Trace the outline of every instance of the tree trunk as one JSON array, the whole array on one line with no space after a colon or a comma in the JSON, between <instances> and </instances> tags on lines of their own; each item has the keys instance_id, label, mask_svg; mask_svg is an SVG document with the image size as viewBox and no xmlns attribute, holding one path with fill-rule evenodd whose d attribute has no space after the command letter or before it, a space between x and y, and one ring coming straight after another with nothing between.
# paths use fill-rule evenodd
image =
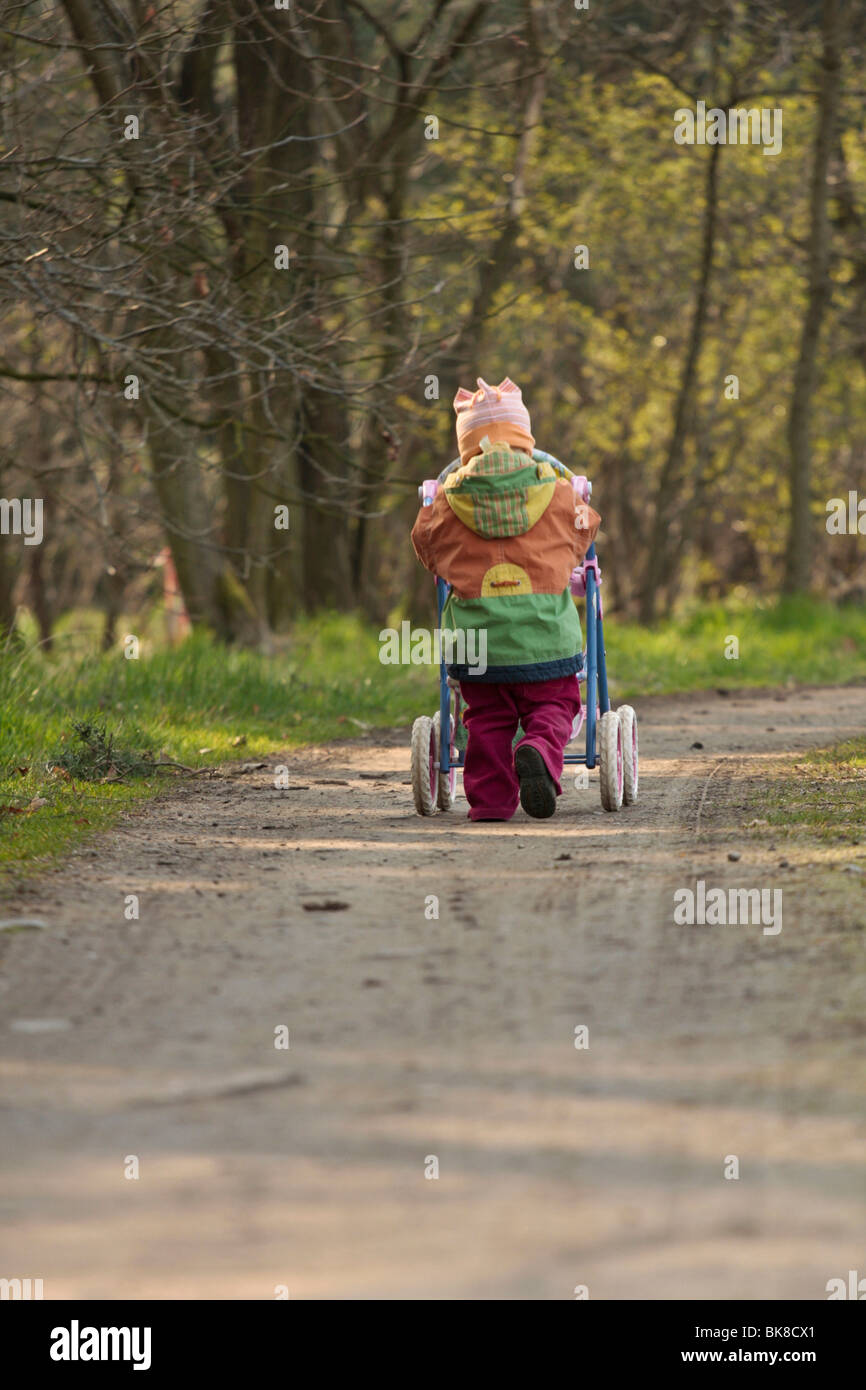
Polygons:
<instances>
[{"instance_id":1,"label":"tree trunk","mask_svg":"<svg viewBox=\"0 0 866 1390\"><path fill-rule=\"evenodd\" d=\"M683 482L683 465L709 302L709 289L713 268L718 212L718 176L721 145L717 144L711 147L707 165L703 215L701 259L686 354L675 404L671 437L656 488L652 530L650 534L640 608L641 621L648 623L655 619L659 590L669 582L674 562L677 529L670 525L671 513L681 506L681 493ZM662 518L666 516L669 520L663 527Z\"/></svg>"},{"instance_id":2,"label":"tree trunk","mask_svg":"<svg viewBox=\"0 0 866 1390\"><path fill-rule=\"evenodd\" d=\"M209 625L223 639L257 640L260 628L254 610L218 544L211 500L207 494L193 445L181 427L170 427L147 389L141 395L147 419L147 443L153 482L185 605L192 621ZM166 112L161 108L162 86L144 62L140 47L131 57L117 40L111 11L90 6L83 0L62 0L81 60L106 120L115 120L133 91L146 105L156 131L165 124ZM138 141L121 142L125 162L124 175L131 202L138 203L147 184L147 149L137 151ZM177 274L168 255L151 259L152 290L171 303L178 290ZM166 361L172 361L171 351L186 346L173 340L169 329L148 335L149 350L155 355L164 352Z\"/></svg>"},{"instance_id":3,"label":"tree trunk","mask_svg":"<svg viewBox=\"0 0 866 1390\"><path fill-rule=\"evenodd\" d=\"M810 582L813 535L811 516L811 462L810 427L812 404L818 378L817 353L822 323L831 292L829 273L830 250L827 178L837 118L840 72L838 0L824 0L822 15L822 71L810 188L810 224L808 244L808 293L787 424L790 502L789 523L785 559L784 590L789 593L807 591Z\"/></svg>"},{"instance_id":4,"label":"tree trunk","mask_svg":"<svg viewBox=\"0 0 866 1390\"><path fill-rule=\"evenodd\" d=\"M16 610L13 595L17 574L10 543L7 538L0 538L0 656L8 642L12 640L15 632L15 622Z\"/></svg>"}]
</instances>

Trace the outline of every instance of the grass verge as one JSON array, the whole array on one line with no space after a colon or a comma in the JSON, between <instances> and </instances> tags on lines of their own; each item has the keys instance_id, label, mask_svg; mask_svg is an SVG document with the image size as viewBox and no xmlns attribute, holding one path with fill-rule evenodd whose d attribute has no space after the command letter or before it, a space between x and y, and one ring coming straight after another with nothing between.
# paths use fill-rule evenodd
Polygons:
<instances>
[{"instance_id":1,"label":"grass verge","mask_svg":"<svg viewBox=\"0 0 866 1390\"><path fill-rule=\"evenodd\" d=\"M122 647L106 654L94 654L95 614L74 614L58 631L57 652L48 656L35 647L0 653L0 881L28 872L114 822L119 812L159 793L176 775L159 765L169 760L196 768L405 723L436 706L436 672L429 667L381 665L377 631L348 616L322 615L299 622L286 649L273 657L223 647L199 633L173 651L144 639L138 659L125 659ZM651 628L612 620L605 625L608 665L615 702L648 693L866 679L866 613L856 608L837 609L813 600L798 599L765 606L741 603L708 607ZM88 727L110 743L110 757L91 755L76 734L76 725ZM787 809L817 816L821 806L810 802ZM815 762L815 788L831 774ZM738 657L725 657L733 636L738 640ZM827 823L836 813L826 806Z\"/></svg>"},{"instance_id":2,"label":"grass verge","mask_svg":"<svg viewBox=\"0 0 866 1390\"><path fill-rule=\"evenodd\" d=\"M705 606L685 617L649 628L613 620L605 624L605 643L613 694L618 701L642 694L678 693L721 687L732 689L801 684L838 684L866 678L866 610L856 606L837 607L817 600L797 597L770 603L733 603Z\"/></svg>"},{"instance_id":3,"label":"grass verge","mask_svg":"<svg viewBox=\"0 0 866 1390\"><path fill-rule=\"evenodd\" d=\"M775 776L768 778L752 796L753 826L766 826L775 841L806 840L827 844L866 845L866 735L786 761Z\"/></svg>"},{"instance_id":4,"label":"grass verge","mask_svg":"<svg viewBox=\"0 0 866 1390\"><path fill-rule=\"evenodd\" d=\"M30 648L23 654L7 651L0 661L0 880L33 870L49 856L59 854L113 822L120 811L158 793L178 775L164 767L165 759L197 769L236 759L260 757L283 748L355 735L368 729L405 723L435 703L435 677L429 668L383 667L379 662L377 633L350 618L325 616L298 624L290 649L274 657L224 647L197 633L175 651L143 645L138 659L126 659L121 649L100 656L79 652L48 656ZM76 733L76 726L88 727L95 744L89 751Z\"/></svg>"}]
</instances>

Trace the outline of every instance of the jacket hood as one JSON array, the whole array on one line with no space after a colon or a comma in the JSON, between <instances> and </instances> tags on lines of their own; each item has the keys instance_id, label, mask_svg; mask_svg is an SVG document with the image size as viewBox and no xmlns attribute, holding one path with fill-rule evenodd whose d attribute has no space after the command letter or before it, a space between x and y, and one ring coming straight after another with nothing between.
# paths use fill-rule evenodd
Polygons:
<instances>
[{"instance_id":1,"label":"jacket hood","mask_svg":"<svg viewBox=\"0 0 866 1390\"><path fill-rule=\"evenodd\" d=\"M544 513L553 498L558 476L550 464L532 459L530 455L502 446L491 446L489 440L483 440L481 453L447 476L444 483L445 496L453 512L464 525L485 539L502 539L521 535L530 530Z\"/></svg>"}]
</instances>

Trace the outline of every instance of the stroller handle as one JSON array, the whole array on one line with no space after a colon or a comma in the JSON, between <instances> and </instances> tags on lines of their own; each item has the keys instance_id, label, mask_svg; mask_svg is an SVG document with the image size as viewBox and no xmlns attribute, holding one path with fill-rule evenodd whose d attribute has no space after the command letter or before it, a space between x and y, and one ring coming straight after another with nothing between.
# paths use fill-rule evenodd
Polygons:
<instances>
[{"instance_id":1,"label":"stroller handle","mask_svg":"<svg viewBox=\"0 0 866 1390\"><path fill-rule=\"evenodd\" d=\"M592 484L585 476L576 474L554 456L539 449L533 449L532 460L549 463L563 477L571 480L575 491L580 494L584 502L589 502L592 494ZM427 480L418 487L419 499L424 503L431 503L438 486L442 485L447 477L462 464L459 457L443 469L433 485L433 480Z\"/></svg>"}]
</instances>

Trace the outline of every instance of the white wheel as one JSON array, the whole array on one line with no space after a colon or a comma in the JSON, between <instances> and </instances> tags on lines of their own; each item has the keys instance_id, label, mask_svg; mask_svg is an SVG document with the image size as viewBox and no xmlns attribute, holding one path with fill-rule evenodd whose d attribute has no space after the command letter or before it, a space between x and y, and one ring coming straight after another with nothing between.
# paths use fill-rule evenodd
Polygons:
<instances>
[{"instance_id":1,"label":"white wheel","mask_svg":"<svg viewBox=\"0 0 866 1390\"><path fill-rule=\"evenodd\" d=\"M622 733L623 765L623 804L628 805L634 804L638 798L639 762L637 717L632 707L624 704L617 711Z\"/></svg>"},{"instance_id":2,"label":"white wheel","mask_svg":"<svg viewBox=\"0 0 866 1390\"><path fill-rule=\"evenodd\" d=\"M623 800L623 770L622 731L617 713L613 710L609 710L600 717L597 726L597 746L600 765L600 784L602 807L608 811L617 811L621 808Z\"/></svg>"},{"instance_id":3,"label":"white wheel","mask_svg":"<svg viewBox=\"0 0 866 1390\"><path fill-rule=\"evenodd\" d=\"M434 814L436 806L436 793L437 775L435 757L435 738L432 720L424 715L414 720L411 739L411 777L414 803L417 814L425 816Z\"/></svg>"},{"instance_id":4,"label":"white wheel","mask_svg":"<svg viewBox=\"0 0 866 1390\"><path fill-rule=\"evenodd\" d=\"M437 770L437 781L436 804L441 811L448 811L452 809L456 800L457 769L453 764L448 774L439 771L439 766L441 754L441 739L440 730L441 718L440 711L437 711L432 720L434 738L435 758L435 766ZM452 731L451 748L452 757L455 751Z\"/></svg>"}]
</instances>

